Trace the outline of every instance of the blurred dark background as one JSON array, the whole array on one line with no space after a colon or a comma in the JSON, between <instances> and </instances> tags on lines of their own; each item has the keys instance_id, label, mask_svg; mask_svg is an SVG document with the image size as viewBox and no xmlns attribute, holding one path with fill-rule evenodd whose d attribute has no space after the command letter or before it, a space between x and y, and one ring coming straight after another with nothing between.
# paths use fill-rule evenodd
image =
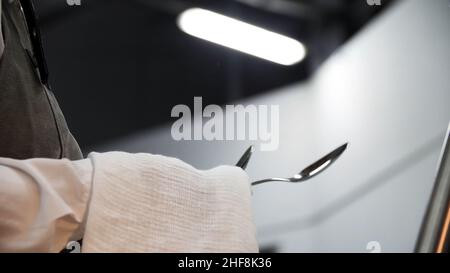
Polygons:
<instances>
[{"instance_id":1,"label":"blurred dark background","mask_svg":"<svg viewBox=\"0 0 450 273\"><path fill-rule=\"evenodd\" d=\"M175 104L192 104L193 96L202 96L205 104L223 104L307 79L327 57L381 11L394 1L384 1L382 6L369 6L365 0L199 0L193 1L171 0L81 0L81 6L69 6L65 0L40 0L36 2L53 89L65 114L71 130L82 148L92 147L102 142L165 123L170 120L170 111ZM194 6L207 8L300 40L307 48L308 54L304 62L291 66L283 66L249 56L187 35L177 27L176 18L183 10Z\"/></svg>"}]
</instances>

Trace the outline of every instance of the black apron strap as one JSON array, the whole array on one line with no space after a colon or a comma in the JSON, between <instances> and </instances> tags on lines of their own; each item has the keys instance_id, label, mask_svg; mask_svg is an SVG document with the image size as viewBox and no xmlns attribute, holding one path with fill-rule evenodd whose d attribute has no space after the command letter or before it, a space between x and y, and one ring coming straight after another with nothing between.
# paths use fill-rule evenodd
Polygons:
<instances>
[{"instance_id":1,"label":"black apron strap","mask_svg":"<svg viewBox=\"0 0 450 273\"><path fill-rule=\"evenodd\" d=\"M26 21L30 35L31 44L32 44L38 68L42 83L50 89L49 84L49 76L47 64L45 59L45 55L43 50L42 41L40 30L37 24L37 18L33 2L32 0L20 0L20 1Z\"/></svg>"}]
</instances>

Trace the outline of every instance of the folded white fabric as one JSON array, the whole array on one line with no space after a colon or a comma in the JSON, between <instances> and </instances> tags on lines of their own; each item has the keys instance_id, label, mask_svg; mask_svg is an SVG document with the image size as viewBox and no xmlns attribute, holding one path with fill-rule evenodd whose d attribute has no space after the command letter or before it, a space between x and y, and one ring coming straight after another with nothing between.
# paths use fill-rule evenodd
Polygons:
<instances>
[{"instance_id":1,"label":"folded white fabric","mask_svg":"<svg viewBox=\"0 0 450 273\"><path fill-rule=\"evenodd\" d=\"M90 155L94 165L93 185L83 244L82 252L258 252L256 232L251 213L251 191L247 174L239 168L223 166L205 171L200 171L177 159L149 154L133 154L118 152L102 153L94 153Z\"/></svg>"}]
</instances>

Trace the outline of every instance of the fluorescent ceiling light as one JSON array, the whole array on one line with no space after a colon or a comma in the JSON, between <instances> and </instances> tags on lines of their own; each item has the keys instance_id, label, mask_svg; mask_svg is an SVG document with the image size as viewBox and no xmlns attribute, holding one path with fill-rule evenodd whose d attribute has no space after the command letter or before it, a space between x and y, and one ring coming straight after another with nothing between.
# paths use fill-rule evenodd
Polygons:
<instances>
[{"instance_id":1,"label":"fluorescent ceiling light","mask_svg":"<svg viewBox=\"0 0 450 273\"><path fill-rule=\"evenodd\" d=\"M180 29L190 35L255 56L264 59L283 65L292 65L304 60L306 53L306 49L301 43L291 38L249 24L211 11L199 8L192 8L183 12L178 18L178 25Z\"/></svg>"}]
</instances>

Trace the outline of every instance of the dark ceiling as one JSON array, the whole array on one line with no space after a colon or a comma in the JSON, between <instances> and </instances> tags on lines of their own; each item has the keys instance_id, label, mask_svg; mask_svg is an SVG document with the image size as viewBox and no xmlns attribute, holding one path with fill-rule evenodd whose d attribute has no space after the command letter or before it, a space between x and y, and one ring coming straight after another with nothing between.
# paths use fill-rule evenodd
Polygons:
<instances>
[{"instance_id":1,"label":"dark ceiling","mask_svg":"<svg viewBox=\"0 0 450 273\"><path fill-rule=\"evenodd\" d=\"M205 104L222 104L306 79L334 51L388 4L385 0L382 6L370 6L363 0L210 0L183 1L179 0L81 0L81 6L69 6L65 0L40 0L35 3L38 12L50 73L51 83L73 133L83 148L91 147L104 141L125 135L169 121L171 108L178 103L192 105L193 96L202 96ZM185 9L194 6L205 7L287 35L303 42L308 49L308 56L303 62L289 67L278 65L227 49L189 36L180 31L176 24L177 15Z\"/></svg>"}]
</instances>

